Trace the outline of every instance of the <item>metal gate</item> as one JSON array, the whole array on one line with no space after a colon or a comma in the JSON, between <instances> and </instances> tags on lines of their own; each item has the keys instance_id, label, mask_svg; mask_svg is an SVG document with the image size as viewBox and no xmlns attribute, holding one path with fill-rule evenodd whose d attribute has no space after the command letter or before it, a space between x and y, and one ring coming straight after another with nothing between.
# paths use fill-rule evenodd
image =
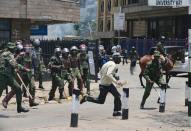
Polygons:
<instances>
[{"instance_id":1,"label":"metal gate","mask_svg":"<svg viewBox=\"0 0 191 131\"><path fill-rule=\"evenodd\" d=\"M42 40L40 46L42 49L42 53L45 66L47 67L48 64L50 60L51 56L55 55L54 54L54 49L57 47L61 47L61 49L66 48L70 49L73 46L77 46L79 49L79 47L81 44L85 44L88 48L89 61L90 67L90 78L96 81L97 82L98 67L97 63L98 59L98 41L96 40L87 40L82 39L78 40Z\"/></svg>"}]
</instances>

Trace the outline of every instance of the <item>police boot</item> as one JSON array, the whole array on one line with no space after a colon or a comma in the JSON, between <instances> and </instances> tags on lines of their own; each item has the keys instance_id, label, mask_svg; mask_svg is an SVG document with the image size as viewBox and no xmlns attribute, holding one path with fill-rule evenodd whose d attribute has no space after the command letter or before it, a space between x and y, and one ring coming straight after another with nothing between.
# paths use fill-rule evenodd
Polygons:
<instances>
[{"instance_id":1,"label":"police boot","mask_svg":"<svg viewBox=\"0 0 191 131\"><path fill-rule=\"evenodd\" d=\"M29 105L30 107L37 106L40 104L33 101L35 100L30 98L29 101Z\"/></svg>"},{"instance_id":2,"label":"police boot","mask_svg":"<svg viewBox=\"0 0 191 131\"><path fill-rule=\"evenodd\" d=\"M144 105L142 103L140 106L140 109L144 109Z\"/></svg>"},{"instance_id":3,"label":"police boot","mask_svg":"<svg viewBox=\"0 0 191 131\"><path fill-rule=\"evenodd\" d=\"M86 86L87 90L87 94L90 95L90 82L88 81Z\"/></svg>"},{"instance_id":4,"label":"police boot","mask_svg":"<svg viewBox=\"0 0 191 131\"><path fill-rule=\"evenodd\" d=\"M17 111L18 113L25 112L29 112L29 110L22 107L21 104L17 104Z\"/></svg>"},{"instance_id":5,"label":"police boot","mask_svg":"<svg viewBox=\"0 0 191 131\"><path fill-rule=\"evenodd\" d=\"M59 91L60 95L59 99L68 99L63 95L64 89L60 89Z\"/></svg>"},{"instance_id":6,"label":"police boot","mask_svg":"<svg viewBox=\"0 0 191 131\"><path fill-rule=\"evenodd\" d=\"M10 100L16 93L14 90L11 90L2 101L2 104L4 108L7 108L8 103Z\"/></svg>"},{"instance_id":7,"label":"police boot","mask_svg":"<svg viewBox=\"0 0 191 131\"><path fill-rule=\"evenodd\" d=\"M67 99L64 95L63 97L63 93L64 92L60 93L60 95L59 99Z\"/></svg>"},{"instance_id":8,"label":"police boot","mask_svg":"<svg viewBox=\"0 0 191 131\"><path fill-rule=\"evenodd\" d=\"M39 89L43 89L45 88L41 85L39 85Z\"/></svg>"},{"instance_id":9,"label":"police boot","mask_svg":"<svg viewBox=\"0 0 191 131\"><path fill-rule=\"evenodd\" d=\"M69 96L72 96L73 92L73 89L71 88L67 89L69 90Z\"/></svg>"},{"instance_id":10,"label":"police boot","mask_svg":"<svg viewBox=\"0 0 191 131\"><path fill-rule=\"evenodd\" d=\"M40 104L33 101L29 101L29 105L30 107L37 106Z\"/></svg>"},{"instance_id":11,"label":"police boot","mask_svg":"<svg viewBox=\"0 0 191 131\"><path fill-rule=\"evenodd\" d=\"M54 96L50 96L49 94L49 98L48 101L54 100Z\"/></svg>"}]
</instances>

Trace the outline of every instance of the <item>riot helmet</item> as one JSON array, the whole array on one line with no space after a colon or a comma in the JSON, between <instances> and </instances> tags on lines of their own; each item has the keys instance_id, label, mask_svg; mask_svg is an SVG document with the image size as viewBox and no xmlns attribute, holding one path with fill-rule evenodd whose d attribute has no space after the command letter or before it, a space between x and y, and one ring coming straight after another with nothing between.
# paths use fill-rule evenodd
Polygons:
<instances>
[{"instance_id":1,"label":"riot helmet","mask_svg":"<svg viewBox=\"0 0 191 131\"><path fill-rule=\"evenodd\" d=\"M86 53L87 52L87 48L85 44L81 44L83 45L80 45L80 52L82 53Z\"/></svg>"},{"instance_id":2,"label":"riot helmet","mask_svg":"<svg viewBox=\"0 0 191 131\"><path fill-rule=\"evenodd\" d=\"M69 53L69 49L68 48L64 48L62 51L63 55L65 53Z\"/></svg>"},{"instance_id":3,"label":"riot helmet","mask_svg":"<svg viewBox=\"0 0 191 131\"><path fill-rule=\"evenodd\" d=\"M14 43L17 45L22 45L23 44L22 40L18 40Z\"/></svg>"},{"instance_id":4,"label":"riot helmet","mask_svg":"<svg viewBox=\"0 0 191 131\"><path fill-rule=\"evenodd\" d=\"M62 48L58 47L54 49L54 53L56 54L60 54L61 53L61 49Z\"/></svg>"},{"instance_id":5,"label":"riot helmet","mask_svg":"<svg viewBox=\"0 0 191 131\"><path fill-rule=\"evenodd\" d=\"M32 45L30 44L25 44L24 47L25 52L31 54L32 52Z\"/></svg>"},{"instance_id":6,"label":"riot helmet","mask_svg":"<svg viewBox=\"0 0 191 131\"><path fill-rule=\"evenodd\" d=\"M68 48L64 48L62 51L62 55L67 57L69 54L69 49Z\"/></svg>"},{"instance_id":7,"label":"riot helmet","mask_svg":"<svg viewBox=\"0 0 191 131\"><path fill-rule=\"evenodd\" d=\"M18 44L17 46L16 44L16 49L19 51L23 50L23 45L22 44Z\"/></svg>"},{"instance_id":8,"label":"riot helmet","mask_svg":"<svg viewBox=\"0 0 191 131\"><path fill-rule=\"evenodd\" d=\"M165 36L161 36L160 39L161 42L164 43L166 39L166 37Z\"/></svg>"},{"instance_id":9,"label":"riot helmet","mask_svg":"<svg viewBox=\"0 0 191 131\"><path fill-rule=\"evenodd\" d=\"M35 47L39 47L40 45L40 40L39 39L35 39L33 42L33 44Z\"/></svg>"},{"instance_id":10,"label":"riot helmet","mask_svg":"<svg viewBox=\"0 0 191 131\"><path fill-rule=\"evenodd\" d=\"M113 53L112 57L114 62L117 64L119 64L121 61L121 57L123 57L119 54L121 53L116 52L114 53Z\"/></svg>"},{"instance_id":11,"label":"riot helmet","mask_svg":"<svg viewBox=\"0 0 191 131\"><path fill-rule=\"evenodd\" d=\"M134 51L135 50L135 46L132 46L132 50Z\"/></svg>"},{"instance_id":12,"label":"riot helmet","mask_svg":"<svg viewBox=\"0 0 191 131\"><path fill-rule=\"evenodd\" d=\"M75 51L73 50L78 51L78 48L76 46L72 46L70 49L71 51Z\"/></svg>"},{"instance_id":13,"label":"riot helmet","mask_svg":"<svg viewBox=\"0 0 191 131\"><path fill-rule=\"evenodd\" d=\"M70 50L71 50L72 54L77 54L78 48L76 46L72 46Z\"/></svg>"}]
</instances>

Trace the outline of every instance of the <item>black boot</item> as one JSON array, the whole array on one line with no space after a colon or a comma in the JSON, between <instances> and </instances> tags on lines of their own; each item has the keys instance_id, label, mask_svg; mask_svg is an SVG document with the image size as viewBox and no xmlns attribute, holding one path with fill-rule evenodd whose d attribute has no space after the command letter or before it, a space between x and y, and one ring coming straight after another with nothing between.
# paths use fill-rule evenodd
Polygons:
<instances>
[{"instance_id":1,"label":"black boot","mask_svg":"<svg viewBox=\"0 0 191 131\"><path fill-rule=\"evenodd\" d=\"M59 99L67 99L64 95L63 97L63 93L60 93L60 95Z\"/></svg>"},{"instance_id":2,"label":"black boot","mask_svg":"<svg viewBox=\"0 0 191 131\"><path fill-rule=\"evenodd\" d=\"M80 104L82 104L87 101L87 96L83 96L83 97L80 102Z\"/></svg>"},{"instance_id":3,"label":"black boot","mask_svg":"<svg viewBox=\"0 0 191 131\"><path fill-rule=\"evenodd\" d=\"M22 107L21 104L18 104L17 107L17 111L18 113L25 112L29 112L29 110Z\"/></svg>"},{"instance_id":4,"label":"black boot","mask_svg":"<svg viewBox=\"0 0 191 131\"><path fill-rule=\"evenodd\" d=\"M54 97L50 96L49 97L48 101L54 100Z\"/></svg>"},{"instance_id":5,"label":"black boot","mask_svg":"<svg viewBox=\"0 0 191 131\"><path fill-rule=\"evenodd\" d=\"M73 89L72 88L68 88L69 92L69 96L72 96L73 92Z\"/></svg>"},{"instance_id":6,"label":"black boot","mask_svg":"<svg viewBox=\"0 0 191 131\"><path fill-rule=\"evenodd\" d=\"M39 89L43 89L45 88L41 85L39 85Z\"/></svg>"},{"instance_id":7,"label":"black boot","mask_svg":"<svg viewBox=\"0 0 191 131\"><path fill-rule=\"evenodd\" d=\"M121 112L117 111L114 111L113 114L113 116L121 116Z\"/></svg>"},{"instance_id":8,"label":"black boot","mask_svg":"<svg viewBox=\"0 0 191 131\"><path fill-rule=\"evenodd\" d=\"M40 104L33 101L34 100L29 100L29 105L30 107L37 106Z\"/></svg>"},{"instance_id":9,"label":"black boot","mask_svg":"<svg viewBox=\"0 0 191 131\"><path fill-rule=\"evenodd\" d=\"M144 109L144 105L142 103L140 106L140 109Z\"/></svg>"}]
</instances>

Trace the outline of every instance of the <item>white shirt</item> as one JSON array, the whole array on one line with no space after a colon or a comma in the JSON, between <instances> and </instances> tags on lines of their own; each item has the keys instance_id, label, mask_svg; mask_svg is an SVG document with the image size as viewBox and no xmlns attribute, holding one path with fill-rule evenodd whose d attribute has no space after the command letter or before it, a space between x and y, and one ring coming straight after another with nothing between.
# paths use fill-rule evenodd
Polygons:
<instances>
[{"instance_id":1,"label":"white shirt","mask_svg":"<svg viewBox=\"0 0 191 131\"><path fill-rule=\"evenodd\" d=\"M113 83L115 83L116 85L117 81L114 77L113 77L117 69L117 68L116 64L112 61L109 61L103 65L100 71L101 79L100 81L102 82L99 84L105 85L109 85Z\"/></svg>"}]
</instances>

